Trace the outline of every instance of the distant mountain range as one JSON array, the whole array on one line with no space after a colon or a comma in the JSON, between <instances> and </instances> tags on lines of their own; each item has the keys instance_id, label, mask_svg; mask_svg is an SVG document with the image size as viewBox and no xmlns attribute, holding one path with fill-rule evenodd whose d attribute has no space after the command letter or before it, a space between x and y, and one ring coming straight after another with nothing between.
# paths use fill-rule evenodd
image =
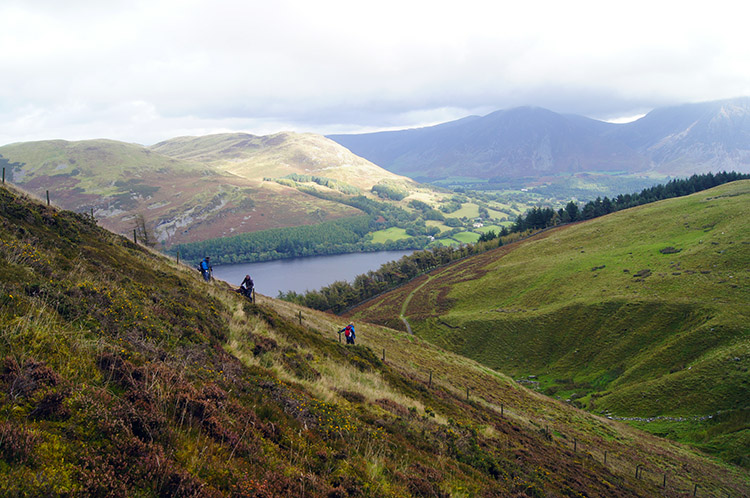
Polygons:
<instances>
[{"instance_id":1,"label":"distant mountain range","mask_svg":"<svg viewBox=\"0 0 750 498\"><path fill-rule=\"evenodd\" d=\"M482 117L472 116L435 126L408 130L352 135L332 135L328 137L355 153L390 171L422 181L432 181L452 177L469 177L481 179L535 178L584 172L659 173L663 175L683 176L695 173L723 170L750 172L750 97L661 108L656 109L636 121L623 124L608 123L576 115L559 114L539 107L523 107L498 111Z\"/></svg>"}]
</instances>

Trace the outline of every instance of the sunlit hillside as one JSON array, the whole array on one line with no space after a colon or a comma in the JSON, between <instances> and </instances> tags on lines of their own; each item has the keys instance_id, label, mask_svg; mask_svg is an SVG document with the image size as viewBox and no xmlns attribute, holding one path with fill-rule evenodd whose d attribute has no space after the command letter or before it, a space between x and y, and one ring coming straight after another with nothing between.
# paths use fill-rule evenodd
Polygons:
<instances>
[{"instance_id":1,"label":"sunlit hillside","mask_svg":"<svg viewBox=\"0 0 750 498\"><path fill-rule=\"evenodd\" d=\"M284 132L267 136L257 136L238 133L176 138L152 146L151 150L170 157L209 164L241 177L260 180L265 177L276 178L295 173L336 179L368 192L373 185L383 181L395 182L415 190L417 185L408 178L391 173L358 156L331 140L317 134Z\"/></svg>"}]
</instances>

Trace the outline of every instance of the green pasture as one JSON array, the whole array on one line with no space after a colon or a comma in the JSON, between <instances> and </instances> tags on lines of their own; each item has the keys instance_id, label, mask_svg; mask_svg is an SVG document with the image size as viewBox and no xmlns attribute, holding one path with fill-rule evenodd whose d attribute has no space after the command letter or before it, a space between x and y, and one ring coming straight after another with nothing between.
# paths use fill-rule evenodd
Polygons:
<instances>
[{"instance_id":1,"label":"green pasture","mask_svg":"<svg viewBox=\"0 0 750 498\"><path fill-rule=\"evenodd\" d=\"M494 225L485 225L485 226L474 229L475 231L483 233L486 233L490 231L495 231L495 233L499 233L502 229L502 226L492 224Z\"/></svg>"},{"instance_id":2,"label":"green pasture","mask_svg":"<svg viewBox=\"0 0 750 498\"><path fill-rule=\"evenodd\" d=\"M372 232L372 243L383 243L390 240L395 241L408 238L410 237L403 228L392 227L387 229L378 231Z\"/></svg>"},{"instance_id":3,"label":"green pasture","mask_svg":"<svg viewBox=\"0 0 750 498\"><path fill-rule=\"evenodd\" d=\"M435 244L439 244L445 246L450 246L459 245L459 242L455 240L452 238L440 238L442 239L437 239L432 243Z\"/></svg>"},{"instance_id":4,"label":"green pasture","mask_svg":"<svg viewBox=\"0 0 750 498\"><path fill-rule=\"evenodd\" d=\"M458 218L477 218L479 215L479 206L475 203L470 202L468 203L464 203L460 209L452 213L444 215L447 217Z\"/></svg>"},{"instance_id":5,"label":"green pasture","mask_svg":"<svg viewBox=\"0 0 750 498\"><path fill-rule=\"evenodd\" d=\"M452 238L462 243L474 243L478 241L480 237L480 235L474 232L470 232L461 232L452 236Z\"/></svg>"},{"instance_id":6,"label":"green pasture","mask_svg":"<svg viewBox=\"0 0 750 498\"><path fill-rule=\"evenodd\" d=\"M449 227L441 222L436 220L427 220L425 223L427 227L435 227L439 228L442 232L446 231L451 230L451 227Z\"/></svg>"}]
</instances>

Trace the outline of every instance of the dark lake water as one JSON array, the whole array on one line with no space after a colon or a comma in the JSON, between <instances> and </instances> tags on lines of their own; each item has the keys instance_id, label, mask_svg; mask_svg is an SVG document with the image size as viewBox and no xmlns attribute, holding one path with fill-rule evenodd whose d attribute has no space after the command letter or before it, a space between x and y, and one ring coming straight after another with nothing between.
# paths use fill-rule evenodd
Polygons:
<instances>
[{"instance_id":1,"label":"dark lake water","mask_svg":"<svg viewBox=\"0 0 750 498\"><path fill-rule=\"evenodd\" d=\"M250 263L214 266L213 271L214 277L225 281L237 288L247 273L251 276L255 284L255 290L260 293L275 298L280 291L286 292L291 290L302 293L308 290L315 290L340 280L352 282L356 276L379 268L382 264L399 259L403 256L415 252L407 249L407 251L387 251L298 258L256 263Z\"/></svg>"}]
</instances>

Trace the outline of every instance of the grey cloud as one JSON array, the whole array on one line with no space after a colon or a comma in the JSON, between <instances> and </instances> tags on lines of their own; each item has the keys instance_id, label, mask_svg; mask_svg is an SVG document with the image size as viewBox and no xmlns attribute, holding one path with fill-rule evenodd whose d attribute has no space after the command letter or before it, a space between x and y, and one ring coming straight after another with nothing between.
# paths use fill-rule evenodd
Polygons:
<instances>
[{"instance_id":1,"label":"grey cloud","mask_svg":"<svg viewBox=\"0 0 750 498\"><path fill-rule=\"evenodd\" d=\"M306 131L350 130L417 126L467 113L482 113L523 105L538 105L555 111L607 118L640 113L654 106L750 94L750 37L737 16L719 6L698 14L682 3L669 4L680 12L680 23L673 22L674 10L655 4L648 18L637 13L648 4L637 0L613 15L597 3L576 10L552 1L529 5L468 0L464 3L383 0L375 3L337 1L213 2L158 0L131 2L66 2L9 0L0 5L0 17L14 21L0 35L0 65L5 69L0 84L0 141L34 138L99 136L105 131L115 134L111 138L143 142L177 132L223 130L241 126L244 131L267 130L276 125Z\"/></svg>"}]
</instances>

